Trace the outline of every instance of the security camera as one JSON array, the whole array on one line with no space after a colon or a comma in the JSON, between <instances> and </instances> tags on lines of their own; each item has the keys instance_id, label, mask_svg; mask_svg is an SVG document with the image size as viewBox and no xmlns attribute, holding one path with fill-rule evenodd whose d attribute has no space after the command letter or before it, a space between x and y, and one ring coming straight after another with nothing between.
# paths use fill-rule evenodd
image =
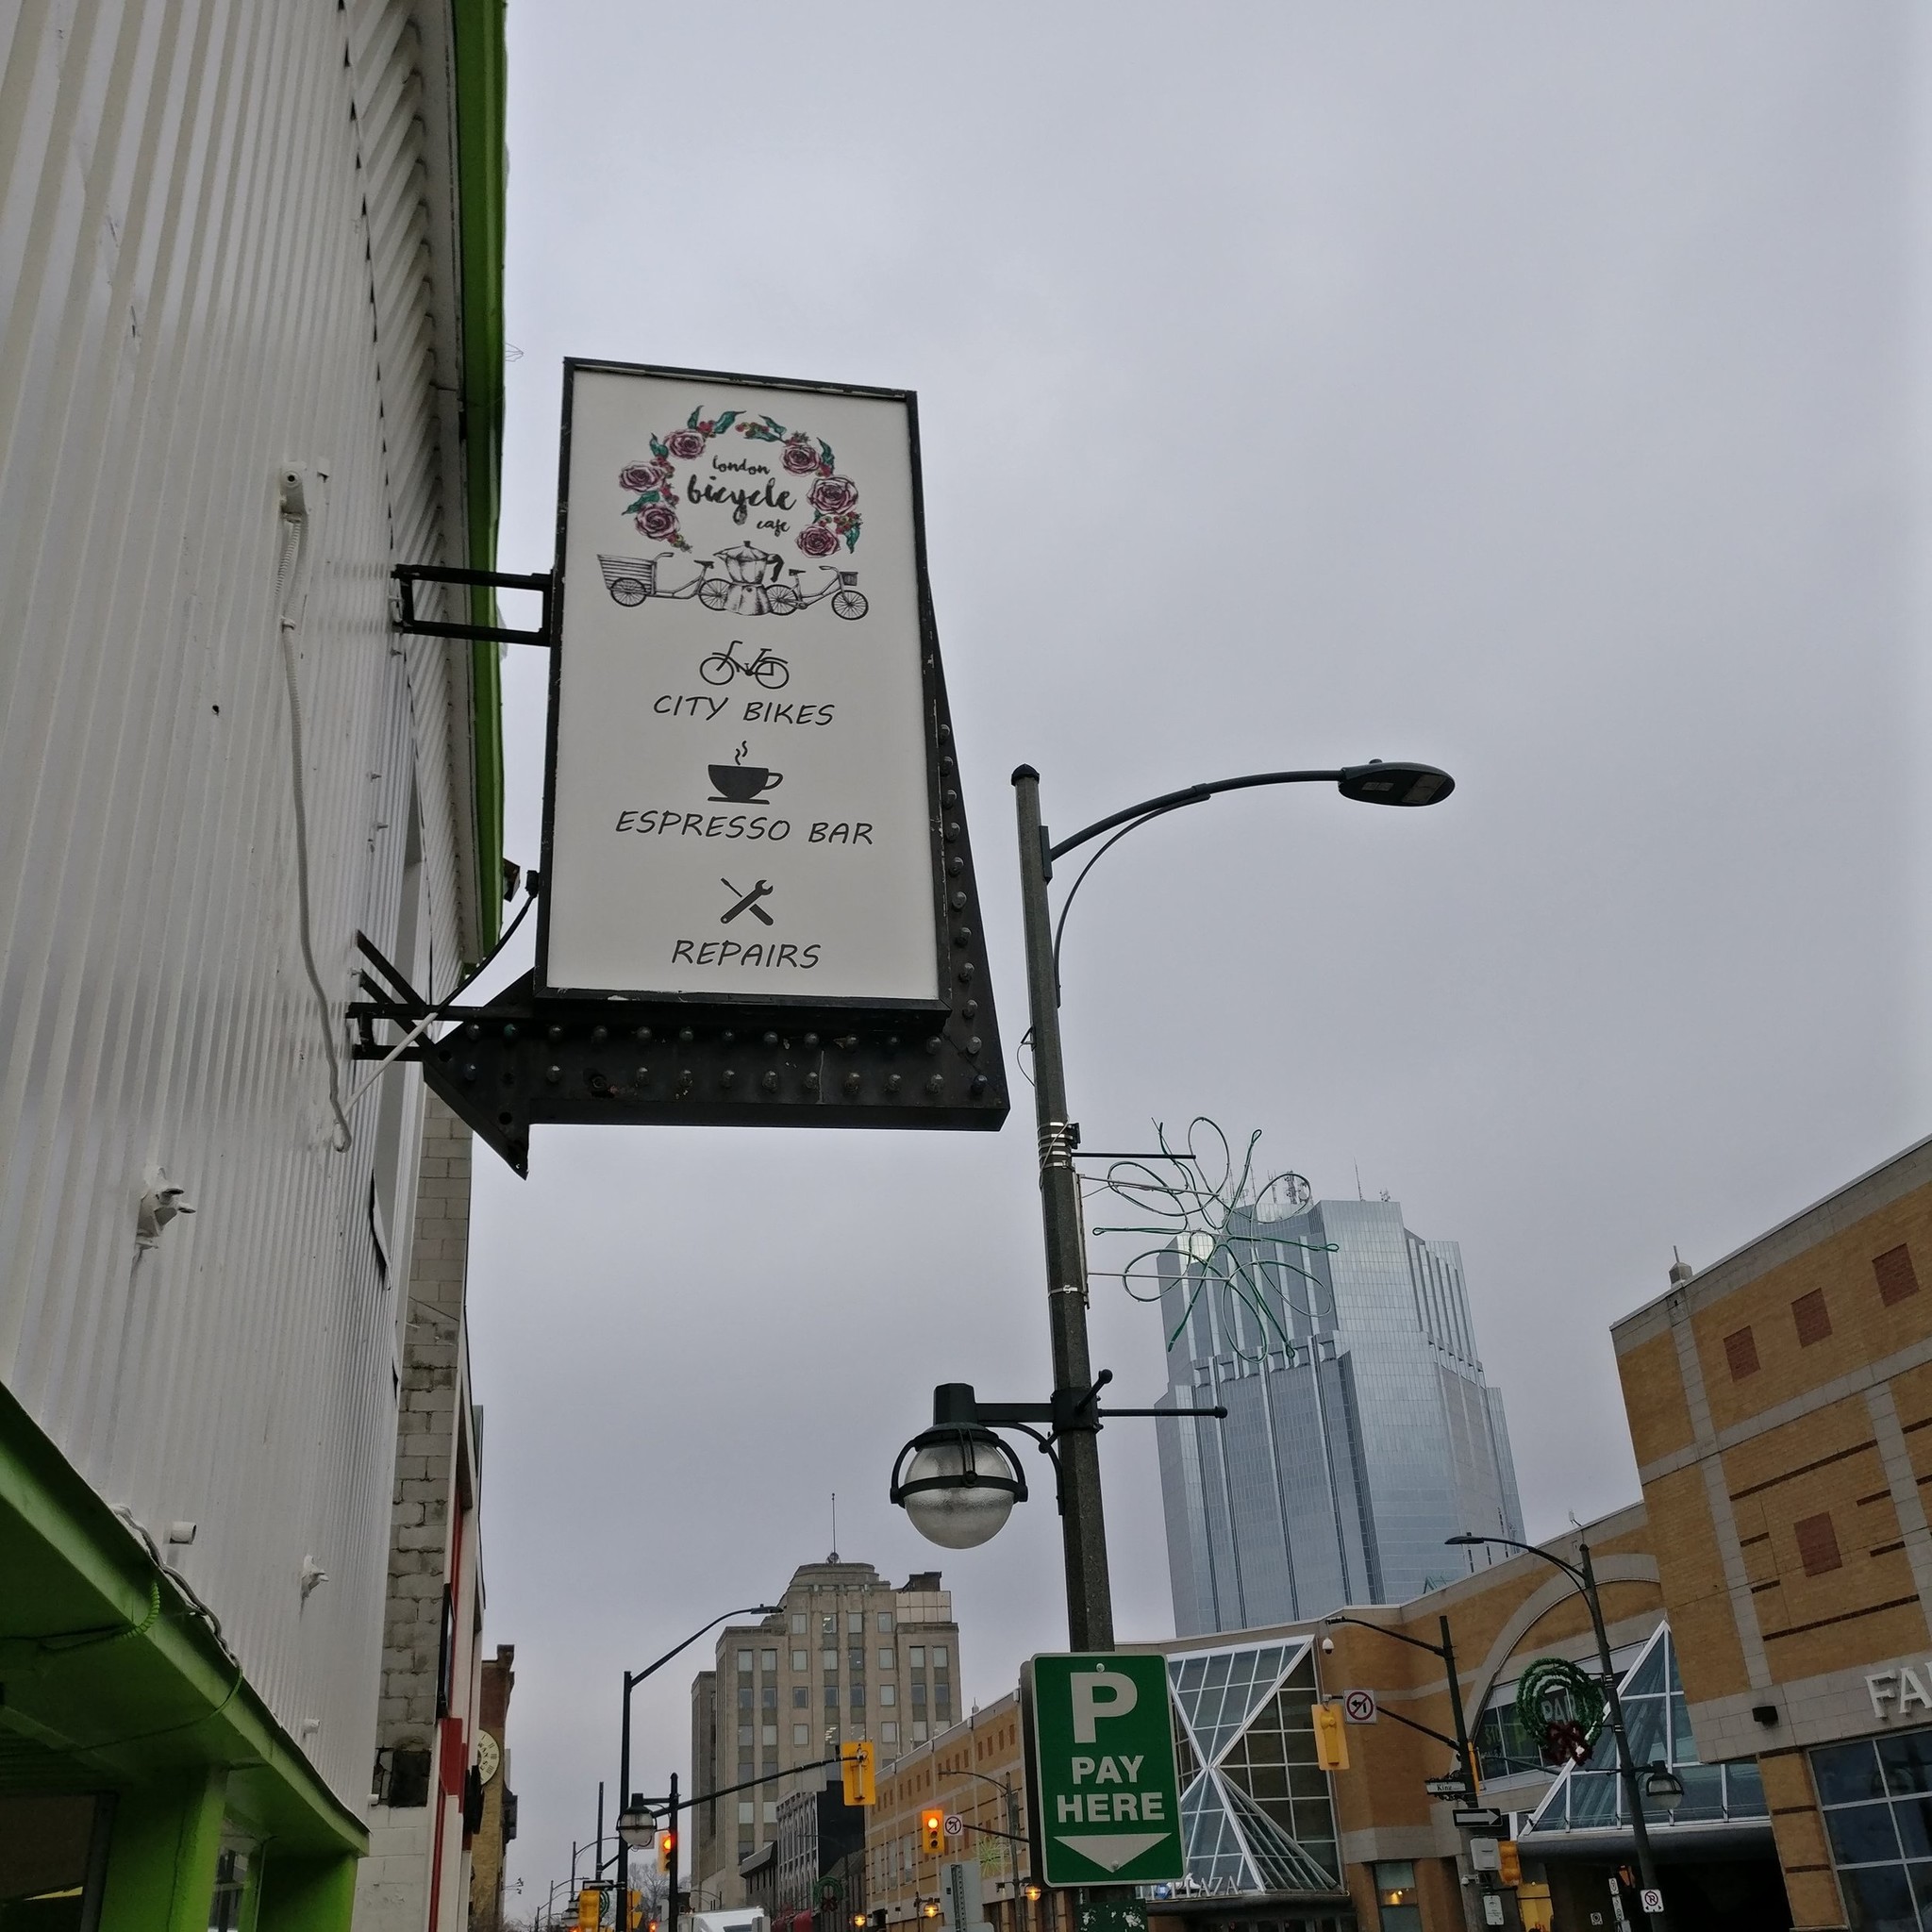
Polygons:
<instances>
[{"instance_id":1,"label":"security camera","mask_svg":"<svg viewBox=\"0 0 1932 1932\"><path fill-rule=\"evenodd\" d=\"M1330 1637L1325 1637L1322 1640L1321 1646L1322 1652L1325 1655L1332 1655L1335 1649L1334 1640Z\"/></svg>"}]
</instances>

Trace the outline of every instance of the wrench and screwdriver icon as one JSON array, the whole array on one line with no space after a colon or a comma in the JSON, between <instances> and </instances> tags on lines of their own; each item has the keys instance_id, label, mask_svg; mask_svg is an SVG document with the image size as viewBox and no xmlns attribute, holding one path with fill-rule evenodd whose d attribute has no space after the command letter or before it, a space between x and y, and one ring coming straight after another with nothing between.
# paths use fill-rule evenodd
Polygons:
<instances>
[{"instance_id":1,"label":"wrench and screwdriver icon","mask_svg":"<svg viewBox=\"0 0 1932 1932\"><path fill-rule=\"evenodd\" d=\"M774 922L757 902L773 894L774 889L761 877L747 893L728 880L721 878L721 882L732 893L741 895L733 906L721 916L720 924L729 924L741 913L749 910L752 916L767 926L774 925Z\"/></svg>"}]
</instances>

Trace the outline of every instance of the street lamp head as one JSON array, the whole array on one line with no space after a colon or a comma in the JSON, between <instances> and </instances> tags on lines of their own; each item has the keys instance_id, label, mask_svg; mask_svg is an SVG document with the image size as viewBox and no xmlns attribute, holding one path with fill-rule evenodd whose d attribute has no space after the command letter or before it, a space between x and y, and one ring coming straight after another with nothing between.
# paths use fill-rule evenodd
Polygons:
<instances>
[{"instance_id":1,"label":"street lamp head","mask_svg":"<svg viewBox=\"0 0 1932 1932\"><path fill-rule=\"evenodd\" d=\"M1445 1546L1457 1546L1477 1547L1485 1545L1492 1540L1485 1537L1470 1533L1459 1533L1445 1539Z\"/></svg>"},{"instance_id":2,"label":"street lamp head","mask_svg":"<svg viewBox=\"0 0 1932 1932\"><path fill-rule=\"evenodd\" d=\"M1662 1804L1667 1809L1674 1810L1685 1797L1685 1788L1681 1779L1671 1767L1660 1761L1654 1761L1648 1766L1644 1785L1644 1796Z\"/></svg>"},{"instance_id":3,"label":"street lamp head","mask_svg":"<svg viewBox=\"0 0 1932 1932\"><path fill-rule=\"evenodd\" d=\"M633 1793L628 1805L616 1821L617 1834L625 1845L634 1850L647 1847L654 1838L657 1823L655 1815L646 1808L641 1795Z\"/></svg>"},{"instance_id":4,"label":"street lamp head","mask_svg":"<svg viewBox=\"0 0 1932 1932\"><path fill-rule=\"evenodd\" d=\"M991 1430L976 1425L947 1424L922 1432L900 1451L890 1486L890 1501L905 1508L914 1527L927 1540L947 1548L967 1549L985 1543L1003 1527L1015 1502L1024 1501L1027 1493L1023 1473L1011 1452Z\"/></svg>"},{"instance_id":5,"label":"street lamp head","mask_svg":"<svg viewBox=\"0 0 1932 1932\"><path fill-rule=\"evenodd\" d=\"M1343 768L1338 775L1338 789L1343 796L1359 802L1406 807L1422 807L1441 802L1452 792L1456 783L1449 774L1432 766L1413 762L1372 760L1368 764Z\"/></svg>"}]
</instances>

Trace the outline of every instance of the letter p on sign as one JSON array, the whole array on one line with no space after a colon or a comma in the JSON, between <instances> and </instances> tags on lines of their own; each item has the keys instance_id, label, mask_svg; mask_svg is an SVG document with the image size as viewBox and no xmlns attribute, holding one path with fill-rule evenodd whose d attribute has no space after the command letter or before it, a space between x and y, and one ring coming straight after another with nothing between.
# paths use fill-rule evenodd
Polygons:
<instances>
[{"instance_id":1,"label":"letter p on sign","mask_svg":"<svg viewBox=\"0 0 1932 1932\"><path fill-rule=\"evenodd\" d=\"M1074 1736L1076 1742L1091 1744L1096 1741L1095 1718L1122 1718L1133 1711L1138 1702L1138 1687L1129 1676L1103 1668L1091 1672L1075 1673L1070 1684Z\"/></svg>"}]
</instances>

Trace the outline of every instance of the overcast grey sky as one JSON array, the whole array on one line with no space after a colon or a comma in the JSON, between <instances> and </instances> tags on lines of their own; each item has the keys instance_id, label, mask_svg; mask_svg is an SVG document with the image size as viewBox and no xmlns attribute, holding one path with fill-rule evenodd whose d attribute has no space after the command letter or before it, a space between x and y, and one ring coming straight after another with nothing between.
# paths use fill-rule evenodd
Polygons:
<instances>
[{"instance_id":1,"label":"overcast grey sky","mask_svg":"<svg viewBox=\"0 0 1932 1932\"><path fill-rule=\"evenodd\" d=\"M1459 790L1426 814L1364 812L1316 790L1224 798L1141 832L1093 874L1068 931L1065 1014L1070 1083L1090 1145L1130 1146L1206 1112L1331 1194L1389 1190L1418 1233L1460 1241L1486 1368L1504 1390L1532 1535L1636 1495L1607 1324L1662 1291L1674 1243L1701 1266L1925 1132L1923 732L1925 58L1907 6L1671 5L752 7L523 0L512 8L506 568L550 565L561 358L570 354L914 388L920 396L933 580L1006 1036L1024 1032L1008 771L1029 759L1061 828L1194 778L1384 755L1442 763ZM484 1511L490 1641L518 1646L511 1733L525 1908L563 1874L615 1764L618 1674L827 1552L835 1490L841 1551L897 1575L940 1561L956 1600L968 1693L1001 1695L1025 1653L1064 1643L1056 1523L1042 1499L983 1551L941 1559L885 1502L887 1469L942 1378L1037 1399L1049 1379L1029 1108L996 1137L539 1129L525 1184L479 1152L473 1291L476 1385L489 1411ZM1124 1422L1103 1439L1121 1634L1172 1629L1151 1431ZM527 653L508 673L510 854L537 860L543 677ZM1099 1283L1094 1348L1132 1401L1163 1381L1158 1320ZM654 1790L688 1757L688 1667L639 1693L640 1783Z\"/></svg>"}]
</instances>

